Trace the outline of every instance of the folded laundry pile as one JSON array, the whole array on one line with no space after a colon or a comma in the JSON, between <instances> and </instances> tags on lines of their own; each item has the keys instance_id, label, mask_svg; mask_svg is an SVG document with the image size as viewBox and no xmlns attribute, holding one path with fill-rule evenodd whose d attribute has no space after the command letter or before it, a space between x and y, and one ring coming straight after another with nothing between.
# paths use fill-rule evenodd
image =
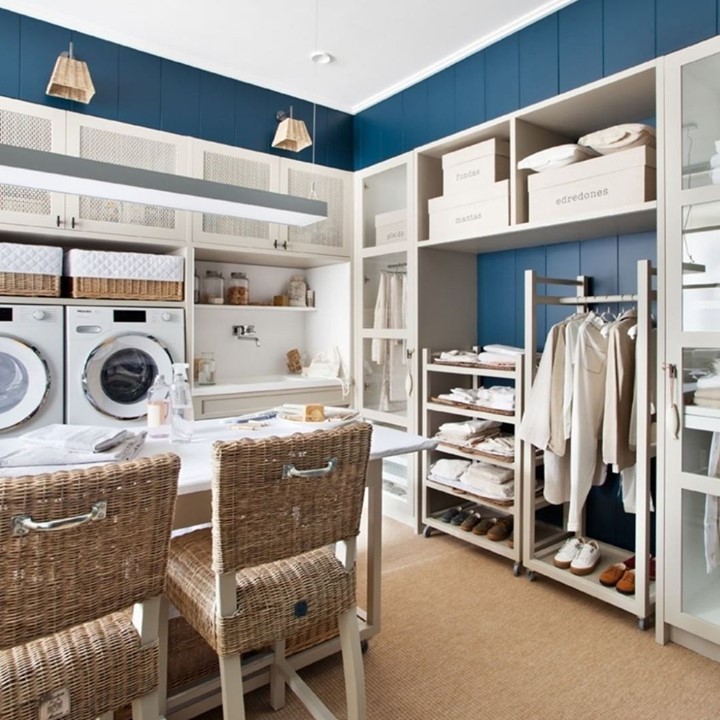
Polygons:
<instances>
[{"instance_id":1,"label":"folded laundry pile","mask_svg":"<svg viewBox=\"0 0 720 720\"><path fill-rule=\"evenodd\" d=\"M478 364L478 355L474 351L458 350L452 349L454 350L442 351L437 358L440 362Z\"/></svg>"},{"instance_id":2,"label":"folded laundry pile","mask_svg":"<svg viewBox=\"0 0 720 720\"><path fill-rule=\"evenodd\" d=\"M478 354L478 359L482 364L493 365L500 367L505 367L514 368L518 358L524 354L524 349L500 344L490 344L483 346L483 351Z\"/></svg>"},{"instance_id":3,"label":"folded laundry pile","mask_svg":"<svg viewBox=\"0 0 720 720\"><path fill-rule=\"evenodd\" d=\"M443 458L436 461L430 468L429 478L438 482L446 484L451 483L459 479L470 465L472 461L460 459Z\"/></svg>"},{"instance_id":4,"label":"folded laundry pile","mask_svg":"<svg viewBox=\"0 0 720 720\"><path fill-rule=\"evenodd\" d=\"M483 407L509 412L513 412L515 407L515 388L506 386L493 386L488 388L481 387L476 389L468 388L453 388L449 393L439 394L438 399L446 401Z\"/></svg>"},{"instance_id":5,"label":"folded laundry pile","mask_svg":"<svg viewBox=\"0 0 720 720\"><path fill-rule=\"evenodd\" d=\"M514 470L499 467L480 461L472 463L459 478L459 482L466 486L472 491L484 497L501 500L514 499Z\"/></svg>"},{"instance_id":6,"label":"folded laundry pile","mask_svg":"<svg viewBox=\"0 0 720 720\"><path fill-rule=\"evenodd\" d=\"M500 423L495 421L483 420L471 420L473 419L462 422L450 422L442 424L438 429L436 436L439 440L454 444L464 445L475 439L484 439L499 433Z\"/></svg>"},{"instance_id":7,"label":"folded laundry pile","mask_svg":"<svg viewBox=\"0 0 720 720\"><path fill-rule=\"evenodd\" d=\"M507 434L499 434L492 437L485 437L477 439L471 439L469 442L470 447L475 450L502 457L509 461L513 460L515 453L515 439L513 435Z\"/></svg>"},{"instance_id":8,"label":"folded laundry pile","mask_svg":"<svg viewBox=\"0 0 720 720\"><path fill-rule=\"evenodd\" d=\"M716 408L720 408L720 386L714 387L699 387L694 394L694 404L699 407Z\"/></svg>"},{"instance_id":9,"label":"folded laundry pile","mask_svg":"<svg viewBox=\"0 0 720 720\"><path fill-rule=\"evenodd\" d=\"M146 435L146 431L134 432L122 429L74 425L52 424L4 442L0 451L0 467L67 465L124 461L136 458L143 446Z\"/></svg>"}]
</instances>

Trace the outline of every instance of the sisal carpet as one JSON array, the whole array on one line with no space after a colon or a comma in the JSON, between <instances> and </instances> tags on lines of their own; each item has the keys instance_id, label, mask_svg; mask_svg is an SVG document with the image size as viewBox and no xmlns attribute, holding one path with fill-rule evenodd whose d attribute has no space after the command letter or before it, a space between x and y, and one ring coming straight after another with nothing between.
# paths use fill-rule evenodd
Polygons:
<instances>
[{"instance_id":1,"label":"sisal carpet","mask_svg":"<svg viewBox=\"0 0 720 720\"><path fill-rule=\"evenodd\" d=\"M513 577L510 562L440 534L425 539L399 523L384 520L383 627L364 656L369 720L609 720L660 720L680 718L715 720L720 717L720 665L676 645L658 646L653 631L641 632L632 616L542 577L531 583L524 577ZM346 718L341 662L338 654L300 672L339 718ZM248 720L306 720L311 717L289 691L287 706L276 713L270 708L267 689L262 688L246 697ZM204 720L222 719L220 708L202 716Z\"/></svg>"}]
</instances>

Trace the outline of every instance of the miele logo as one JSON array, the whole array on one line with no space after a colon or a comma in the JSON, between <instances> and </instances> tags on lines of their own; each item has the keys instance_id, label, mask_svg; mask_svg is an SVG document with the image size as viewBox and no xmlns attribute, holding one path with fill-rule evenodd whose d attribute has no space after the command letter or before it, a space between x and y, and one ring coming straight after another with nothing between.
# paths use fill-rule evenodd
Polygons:
<instances>
[{"instance_id":1,"label":"miele logo","mask_svg":"<svg viewBox=\"0 0 720 720\"><path fill-rule=\"evenodd\" d=\"M477 169L476 170L468 171L460 173L456 173L456 180L459 181L472 178L481 174L481 170Z\"/></svg>"},{"instance_id":2,"label":"miele logo","mask_svg":"<svg viewBox=\"0 0 720 720\"><path fill-rule=\"evenodd\" d=\"M482 213L474 213L472 214L458 217L454 220L456 224L460 224L476 220L482 219Z\"/></svg>"},{"instance_id":3,"label":"miele logo","mask_svg":"<svg viewBox=\"0 0 720 720\"><path fill-rule=\"evenodd\" d=\"M77 311L78 314L92 314L92 311L88 309L82 309L81 308L77 309Z\"/></svg>"}]
</instances>

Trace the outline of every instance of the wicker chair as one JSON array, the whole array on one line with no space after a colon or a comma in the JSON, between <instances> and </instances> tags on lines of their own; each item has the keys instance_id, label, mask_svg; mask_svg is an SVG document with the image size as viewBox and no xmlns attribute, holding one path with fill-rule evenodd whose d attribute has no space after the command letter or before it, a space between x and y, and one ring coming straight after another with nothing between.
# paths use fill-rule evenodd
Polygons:
<instances>
[{"instance_id":1,"label":"wicker chair","mask_svg":"<svg viewBox=\"0 0 720 720\"><path fill-rule=\"evenodd\" d=\"M3 720L84 720L113 718L113 711L132 701L135 720L157 720L159 713L158 627L161 595L165 586L167 558L180 463L178 456L168 454L122 463L15 478L0 479L0 714Z\"/></svg>"},{"instance_id":2,"label":"wicker chair","mask_svg":"<svg viewBox=\"0 0 720 720\"><path fill-rule=\"evenodd\" d=\"M287 437L215 443L212 494L212 527L172 539L168 567L167 597L220 657L222 696L225 720L245 720L241 653L271 648L271 652L254 659L247 672L270 666L270 702L276 710L284 705L286 683L317 718L335 718L285 660L285 640L331 617L338 621L343 659L349 720L362 720L366 717L364 678L356 604L356 537L359 530L372 426L360 423L339 428Z\"/></svg>"}]
</instances>

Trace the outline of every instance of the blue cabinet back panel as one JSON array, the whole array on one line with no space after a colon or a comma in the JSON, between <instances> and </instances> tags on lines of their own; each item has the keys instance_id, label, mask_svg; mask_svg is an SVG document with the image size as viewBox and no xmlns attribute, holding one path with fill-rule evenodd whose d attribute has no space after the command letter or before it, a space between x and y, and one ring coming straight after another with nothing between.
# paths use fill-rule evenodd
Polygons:
<instances>
[{"instance_id":1,"label":"blue cabinet back panel","mask_svg":"<svg viewBox=\"0 0 720 720\"><path fill-rule=\"evenodd\" d=\"M520 107L530 105L558 94L559 84L558 25L558 15L554 14L535 23L519 32L519 75Z\"/></svg>"},{"instance_id":2,"label":"blue cabinet back panel","mask_svg":"<svg viewBox=\"0 0 720 720\"><path fill-rule=\"evenodd\" d=\"M519 48L518 35L515 34L496 43L485 50L485 110L487 119L491 119L508 113L518 109L520 105L519 76Z\"/></svg>"},{"instance_id":3,"label":"blue cabinet back panel","mask_svg":"<svg viewBox=\"0 0 720 720\"><path fill-rule=\"evenodd\" d=\"M0 8L0 95L174 133L286 156L307 161L312 160L312 149L297 154L271 150L270 144L276 128L275 112L294 106L295 116L303 118L310 131L312 116L312 103L287 96L102 40L5 10ZM315 162L346 170L353 170L354 118L350 114L318 106L316 115ZM75 44L75 55L87 63L97 92L88 105L46 96L45 92L54 63L60 53L68 50L71 39ZM387 145L394 152L398 152L398 142Z\"/></svg>"},{"instance_id":4,"label":"blue cabinet back panel","mask_svg":"<svg viewBox=\"0 0 720 720\"><path fill-rule=\"evenodd\" d=\"M427 116L427 110L428 96L427 83L423 82L410 87L402 93L402 123L403 135L402 142L403 152L425 144L429 138Z\"/></svg>"},{"instance_id":5,"label":"blue cabinet back panel","mask_svg":"<svg viewBox=\"0 0 720 720\"><path fill-rule=\"evenodd\" d=\"M429 78L427 82L428 101L427 114L427 129L430 137L440 137L451 134L455 131L455 118L454 114L455 90L454 67L450 67ZM388 157L384 153L382 157Z\"/></svg>"},{"instance_id":6,"label":"blue cabinet back panel","mask_svg":"<svg viewBox=\"0 0 720 720\"><path fill-rule=\"evenodd\" d=\"M603 18L604 38L604 75L609 75L649 60L655 57L655 0L634 0L630 3L625 0L604 0Z\"/></svg>"},{"instance_id":7,"label":"blue cabinet back panel","mask_svg":"<svg viewBox=\"0 0 720 720\"><path fill-rule=\"evenodd\" d=\"M459 62L454 66L455 72L455 124L458 131L481 123L485 121L485 56L483 52L478 52Z\"/></svg>"},{"instance_id":8,"label":"blue cabinet back panel","mask_svg":"<svg viewBox=\"0 0 720 720\"><path fill-rule=\"evenodd\" d=\"M586 84L603 76L603 31L602 0L578 0L559 11L559 87L561 93Z\"/></svg>"},{"instance_id":9,"label":"blue cabinet back panel","mask_svg":"<svg viewBox=\"0 0 720 720\"><path fill-rule=\"evenodd\" d=\"M657 25L656 46L657 55L667 54L710 37L717 32L718 9L716 0L686 0L682 2L675 0L656 0Z\"/></svg>"}]
</instances>

